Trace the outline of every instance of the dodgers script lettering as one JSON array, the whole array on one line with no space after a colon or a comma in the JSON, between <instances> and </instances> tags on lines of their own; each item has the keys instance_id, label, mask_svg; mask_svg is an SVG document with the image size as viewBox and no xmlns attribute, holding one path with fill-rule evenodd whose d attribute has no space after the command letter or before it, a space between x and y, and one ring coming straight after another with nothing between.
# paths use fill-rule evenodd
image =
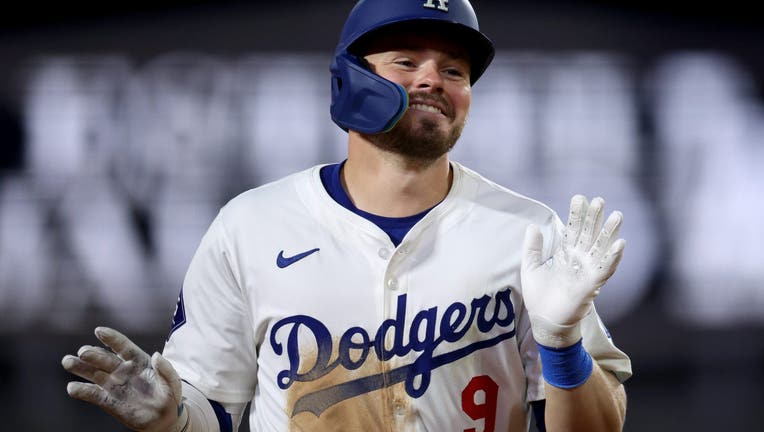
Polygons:
<instances>
[{"instance_id":1,"label":"dodgers script lettering","mask_svg":"<svg viewBox=\"0 0 764 432\"><path fill-rule=\"evenodd\" d=\"M277 377L279 387L286 390L295 382L309 382L320 378L340 366L348 370L358 369L372 353L381 361L387 361L395 356L402 357L413 351L420 354L413 363L393 369L383 374L373 375L350 381L305 395L296 401L292 416L307 410L318 416L329 407L343 400L405 381L406 392L412 397L417 398L424 394L429 385L431 372L439 367L465 357L476 351L493 346L515 336L514 309L510 298L511 288L505 288L492 298L487 295L474 299L468 304L455 302L446 307L440 316L437 306L417 312L407 328L406 321L407 294L398 295L395 316L382 322L372 337L366 330L360 327L350 327L339 338L337 357L332 360L334 344L331 332L321 321L306 315L289 316L275 323L270 332L270 346L279 357L285 353L289 362L289 368L280 372ZM473 341L469 344L435 356L434 352L441 344L461 341L473 326L482 334L490 333L496 327L507 331L489 338ZM300 347L316 352L315 361L306 371L300 353ZM392 347L385 346L385 340L393 340Z\"/></svg>"}]
</instances>

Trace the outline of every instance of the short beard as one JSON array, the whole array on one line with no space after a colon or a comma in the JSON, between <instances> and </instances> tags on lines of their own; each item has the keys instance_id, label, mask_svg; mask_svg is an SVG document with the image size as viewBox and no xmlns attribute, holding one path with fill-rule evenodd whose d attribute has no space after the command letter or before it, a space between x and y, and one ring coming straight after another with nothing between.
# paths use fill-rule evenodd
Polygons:
<instances>
[{"instance_id":1,"label":"short beard","mask_svg":"<svg viewBox=\"0 0 764 432\"><path fill-rule=\"evenodd\" d=\"M421 119L417 128L409 116L405 115L389 132L371 135L362 134L365 138L378 148L385 151L399 155L420 163L426 163L433 162L451 150L460 137L465 123L455 125L449 132L441 132L436 123L428 119Z\"/></svg>"}]
</instances>

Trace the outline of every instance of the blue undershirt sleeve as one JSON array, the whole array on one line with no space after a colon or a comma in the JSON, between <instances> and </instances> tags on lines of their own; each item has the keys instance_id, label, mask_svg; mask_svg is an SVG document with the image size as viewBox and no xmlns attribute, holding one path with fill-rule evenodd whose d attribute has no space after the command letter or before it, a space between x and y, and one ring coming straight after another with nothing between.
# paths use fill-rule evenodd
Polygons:
<instances>
[{"instance_id":1,"label":"blue undershirt sleeve","mask_svg":"<svg viewBox=\"0 0 764 432\"><path fill-rule=\"evenodd\" d=\"M209 399L209 401L217 417L219 424L221 432L233 432L232 421L231 415L227 412L226 412L224 407L218 402Z\"/></svg>"},{"instance_id":2,"label":"blue undershirt sleeve","mask_svg":"<svg viewBox=\"0 0 764 432\"><path fill-rule=\"evenodd\" d=\"M538 432L546 432L545 421L545 400L540 400L531 402L531 406L536 426Z\"/></svg>"}]
</instances>

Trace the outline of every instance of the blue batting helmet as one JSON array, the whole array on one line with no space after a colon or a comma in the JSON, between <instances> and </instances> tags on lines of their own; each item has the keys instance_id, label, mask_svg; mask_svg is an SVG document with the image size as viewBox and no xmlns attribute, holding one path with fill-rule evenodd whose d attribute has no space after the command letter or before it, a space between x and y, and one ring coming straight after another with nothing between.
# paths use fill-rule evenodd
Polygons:
<instances>
[{"instance_id":1,"label":"blue batting helmet","mask_svg":"<svg viewBox=\"0 0 764 432\"><path fill-rule=\"evenodd\" d=\"M397 26L412 26L406 28L428 27L433 26L462 43L470 56L471 70L470 80L473 85L492 61L495 51L492 43L479 29L476 15L468 0L361 0L353 8L344 25L331 67L332 79L331 83L332 99L330 111L333 121L345 130L349 129L371 134L385 132L393 128L406 111L408 104L408 95L404 88L373 73L358 56L354 49L371 36L383 29L393 29Z\"/></svg>"}]
</instances>

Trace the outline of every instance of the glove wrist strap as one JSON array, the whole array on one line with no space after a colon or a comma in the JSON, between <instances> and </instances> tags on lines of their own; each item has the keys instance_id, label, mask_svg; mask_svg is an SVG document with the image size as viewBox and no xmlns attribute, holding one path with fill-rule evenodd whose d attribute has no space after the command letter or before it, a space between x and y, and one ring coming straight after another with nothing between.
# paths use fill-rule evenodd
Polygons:
<instances>
[{"instance_id":1,"label":"glove wrist strap","mask_svg":"<svg viewBox=\"0 0 764 432\"><path fill-rule=\"evenodd\" d=\"M562 325L554 323L540 316L530 315L531 327L534 339L537 343L548 347L557 348L569 347L581 340L580 324L576 323L571 325Z\"/></svg>"}]
</instances>

